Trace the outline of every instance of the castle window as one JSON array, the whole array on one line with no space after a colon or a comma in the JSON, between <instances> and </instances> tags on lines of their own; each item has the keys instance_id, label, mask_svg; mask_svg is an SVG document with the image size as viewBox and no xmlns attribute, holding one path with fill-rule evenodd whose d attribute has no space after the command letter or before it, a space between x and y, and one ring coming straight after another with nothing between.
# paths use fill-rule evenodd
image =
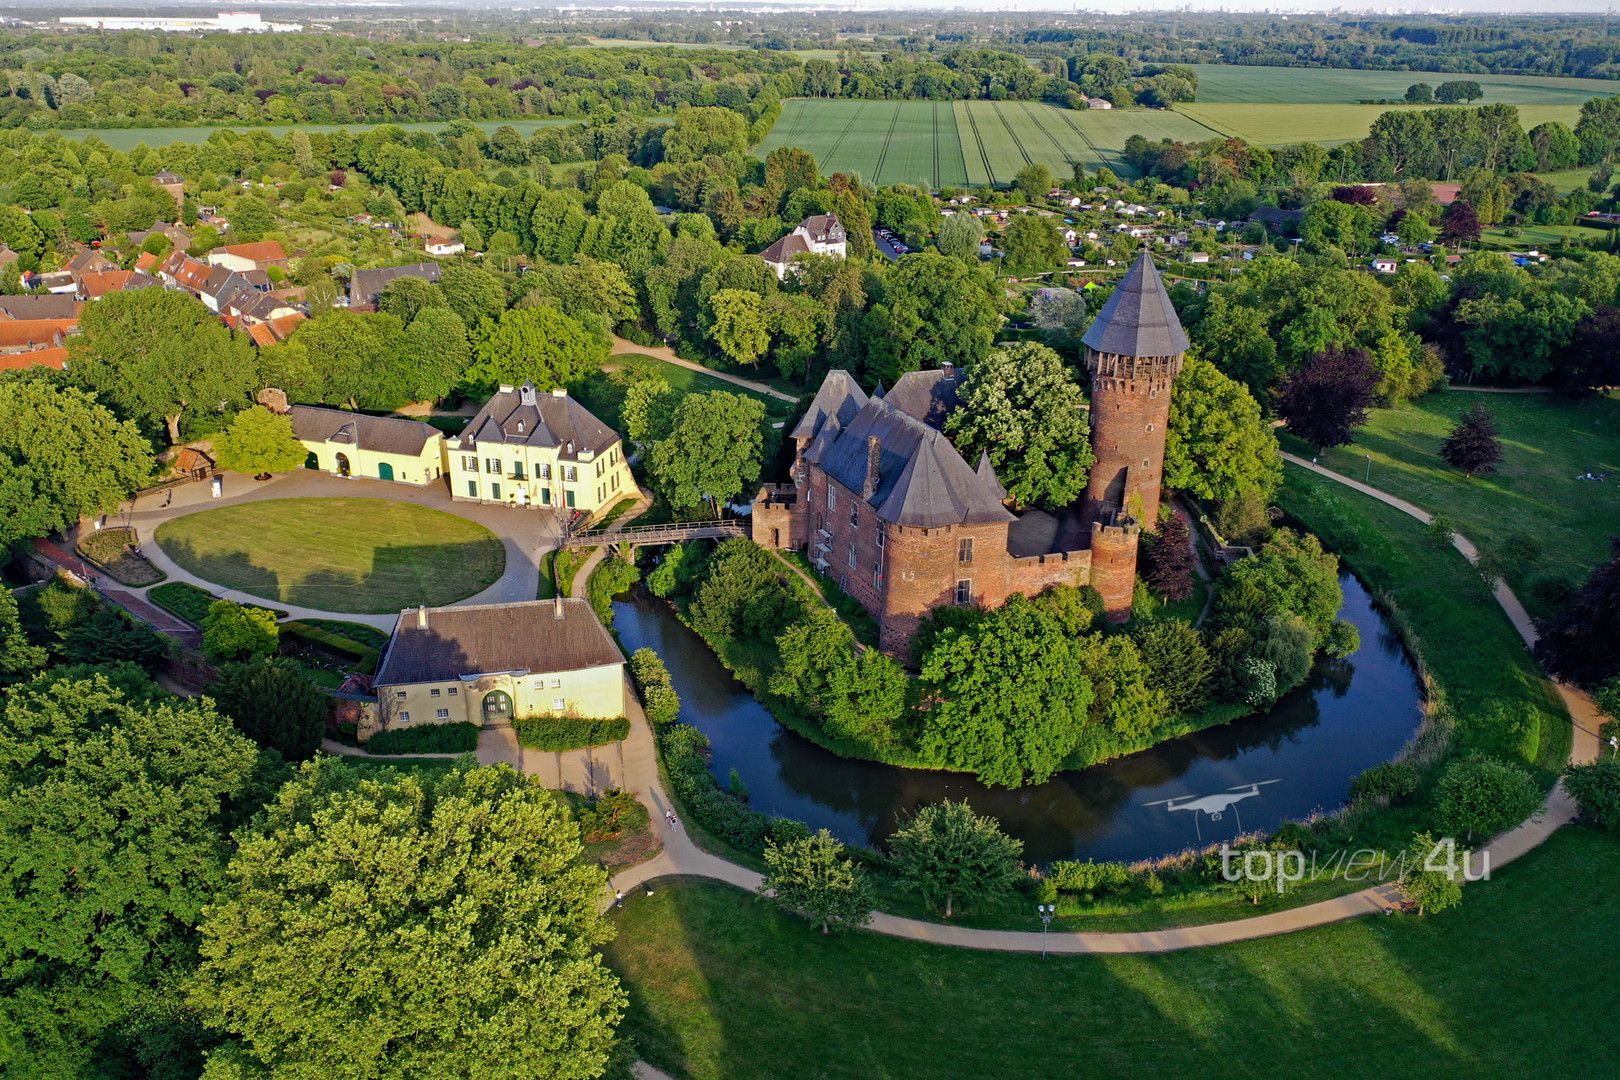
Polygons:
<instances>
[{"instance_id":1,"label":"castle window","mask_svg":"<svg viewBox=\"0 0 1620 1080\"><path fill-rule=\"evenodd\" d=\"M958 544L958 561L959 565L970 565L974 562L973 555L973 538L961 538Z\"/></svg>"},{"instance_id":2,"label":"castle window","mask_svg":"<svg viewBox=\"0 0 1620 1080\"><path fill-rule=\"evenodd\" d=\"M880 522L876 532L876 545L879 550L883 549L885 545L885 532Z\"/></svg>"},{"instance_id":3,"label":"castle window","mask_svg":"<svg viewBox=\"0 0 1620 1080\"><path fill-rule=\"evenodd\" d=\"M961 579L956 582L955 593L955 603L959 605L969 605L972 601L972 583L970 579Z\"/></svg>"},{"instance_id":4,"label":"castle window","mask_svg":"<svg viewBox=\"0 0 1620 1080\"><path fill-rule=\"evenodd\" d=\"M553 711L560 712L564 711L567 706L566 699L561 697L553 698Z\"/></svg>"},{"instance_id":5,"label":"castle window","mask_svg":"<svg viewBox=\"0 0 1620 1080\"><path fill-rule=\"evenodd\" d=\"M881 587L881 570L874 567L872 584L874 589Z\"/></svg>"},{"instance_id":6,"label":"castle window","mask_svg":"<svg viewBox=\"0 0 1620 1080\"><path fill-rule=\"evenodd\" d=\"M847 564L852 568L856 566L856 553L855 546L852 542L847 555Z\"/></svg>"},{"instance_id":7,"label":"castle window","mask_svg":"<svg viewBox=\"0 0 1620 1080\"><path fill-rule=\"evenodd\" d=\"M502 464L499 458L488 458L486 461L486 472L493 475L498 476L502 475Z\"/></svg>"},{"instance_id":8,"label":"castle window","mask_svg":"<svg viewBox=\"0 0 1620 1080\"><path fill-rule=\"evenodd\" d=\"M850 525L853 527L858 527L858 506L852 506L850 513Z\"/></svg>"},{"instance_id":9,"label":"castle window","mask_svg":"<svg viewBox=\"0 0 1620 1080\"><path fill-rule=\"evenodd\" d=\"M448 696L458 696L458 687L450 687L448 690Z\"/></svg>"},{"instance_id":10,"label":"castle window","mask_svg":"<svg viewBox=\"0 0 1620 1080\"><path fill-rule=\"evenodd\" d=\"M1148 468L1150 465L1150 459L1144 459L1143 466Z\"/></svg>"},{"instance_id":11,"label":"castle window","mask_svg":"<svg viewBox=\"0 0 1620 1080\"><path fill-rule=\"evenodd\" d=\"M402 700L407 699L407 691L403 690L397 690L396 695L397 699Z\"/></svg>"},{"instance_id":12,"label":"castle window","mask_svg":"<svg viewBox=\"0 0 1620 1080\"><path fill-rule=\"evenodd\" d=\"M829 487L827 491L827 510L836 510L836 489Z\"/></svg>"},{"instance_id":13,"label":"castle window","mask_svg":"<svg viewBox=\"0 0 1620 1080\"><path fill-rule=\"evenodd\" d=\"M1146 432L1151 433L1154 431L1155 425L1151 423L1146 425Z\"/></svg>"},{"instance_id":14,"label":"castle window","mask_svg":"<svg viewBox=\"0 0 1620 1080\"><path fill-rule=\"evenodd\" d=\"M461 460L461 466L464 471L477 472L478 465L476 456L472 455L462 455Z\"/></svg>"}]
</instances>

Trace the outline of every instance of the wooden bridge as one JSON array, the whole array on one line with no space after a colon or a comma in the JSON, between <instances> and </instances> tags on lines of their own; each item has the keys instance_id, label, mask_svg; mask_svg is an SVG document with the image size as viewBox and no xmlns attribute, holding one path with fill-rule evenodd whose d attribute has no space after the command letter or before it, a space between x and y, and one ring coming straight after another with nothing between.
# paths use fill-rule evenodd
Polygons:
<instances>
[{"instance_id":1,"label":"wooden bridge","mask_svg":"<svg viewBox=\"0 0 1620 1080\"><path fill-rule=\"evenodd\" d=\"M590 530L564 535L560 545L565 548L587 547L608 544L629 548L646 545L671 544L694 539L718 539L750 536L749 521L741 519L728 519L719 521L674 523L624 527L620 529Z\"/></svg>"}]
</instances>

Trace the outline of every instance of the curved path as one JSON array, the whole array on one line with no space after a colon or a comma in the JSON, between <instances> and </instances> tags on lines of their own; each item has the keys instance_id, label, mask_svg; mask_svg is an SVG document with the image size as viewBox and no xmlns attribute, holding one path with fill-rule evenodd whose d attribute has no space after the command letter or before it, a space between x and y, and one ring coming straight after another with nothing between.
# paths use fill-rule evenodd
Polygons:
<instances>
[{"instance_id":1,"label":"curved path","mask_svg":"<svg viewBox=\"0 0 1620 1080\"><path fill-rule=\"evenodd\" d=\"M798 404L799 398L779 391L764 383L717 371L679 357L672 349L666 346L642 346L615 335L610 355L644 355L768 396L794 404Z\"/></svg>"},{"instance_id":2,"label":"curved path","mask_svg":"<svg viewBox=\"0 0 1620 1080\"><path fill-rule=\"evenodd\" d=\"M1384 884L1318 903L1246 919L1145 932L1055 932L986 930L921 921L878 912L868 927L874 932L914 940L968 948L1024 952L1044 951L1067 954L1160 952L1261 938L1394 909L1400 901L1393 884ZM655 858L617 874L609 887L629 895L637 885L651 891L654 879L674 875L712 878L753 892L760 887L761 874L700 849L678 825L672 827L662 815L675 807L660 782L650 727L633 695L630 707L632 730L625 746L636 745L636 757L646 768L628 773L629 787L649 805L664 848ZM1536 847L1577 814L1573 800L1559 783L1536 816L1485 845L1492 871ZM1591 699L1577 689L1554 683L1569 708L1576 727L1571 759L1578 763L1596 759L1599 719ZM1408 502L1286 453L1285 460L1351 487L1428 523L1430 515ZM1495 594L1528 646L1535 641L1535 629L1515 595L1499 582ZM1456 536L1454 544L1472 563L1479 552L1465 537ZM603 908L613 905L613 896L607 896Z\"/></svg>"},{"instance_id":3,"label":"curved path","mask_svg":"<svg viewBox=\"0 0 1620 1080\"><path fill-rule=\"evenodd\" d=\"M275 499L304 498L369 498L419 505L471 520L489 529L506 548L506 567L499 580L457 604L503 603L534 599L537 591L540 557L555 545L560 532L555 515L549 511L453 502L443 480L422 487L378 480L336 477L324 472L297 470L260 483L242 474L224 473L223 498L211 499L209 483L195 483L138 496L126 522L137 528L144 554L173 581L189 582L222 597L244 603L269 604L288 612L290 618L326 618L367 624L391 632L398 612L369 614L323 610L287 604L276 599L222 587L179 566L164 552L155 535L158 527L170 520L221 507ZM104 520L108 527L126 524L125 514L114 514ZM133 594L144 596L145 588L120 586Z\"/></svg>"}]
</instances>

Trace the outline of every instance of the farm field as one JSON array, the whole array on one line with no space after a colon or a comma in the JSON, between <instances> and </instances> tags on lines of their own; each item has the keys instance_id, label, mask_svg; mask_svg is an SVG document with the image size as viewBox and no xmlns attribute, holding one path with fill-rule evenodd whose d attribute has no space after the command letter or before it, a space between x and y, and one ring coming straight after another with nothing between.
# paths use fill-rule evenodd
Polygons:
<instances>
[{"instance_id":1,"label":"farm field","mask_svg":"<svg viewBox=\"0 0 1620 1080\"><path fill-rule=\"evenodd\" d=\"M1177 113L1221 133L1239 137L1252 144L1266 146L1281 146L1304 142L1336 144L1365 138L1377 117L1395 106L1337 104L1232 103L1197 102L1177 105ZM1520 123L1527 130L1547 121L1560 121L1573 129L1579 115L1579 102L1518 106Z\"/></svg>"},{"instance_id":2,"label":"farm field","mask_svg":"<svg viewBox=\"0 0 1620 1080\"><path fill-rule=\"evenodd\" d=\"M995 102L857 101L841 99L796 99L785 102L782 116L758 151L761 156L782 145L798 146L811 153L824 173L853 170L877 185L924 182L930 186L1008 184L1019 169L1031 161L1047 164L1059 177L1067 174L1075 160L1084 161L1090 170L1104 164L1118 172L1129 172L1119 157L1129 135L1197 141L1215 137L1220 133L1178 113L1154 110L1072 111L1032 102Z\"/></svg>"},{"instance_id":3,"label":"farm field","mask_svg":"<svg viewBox=\"0 0 1620 1080\"><path fill-rule=\"evenodd\" d=\"M1193 65L1199 81L1197 100L1201 103L1275 103L1354 104L1365 99L1400 99L1411 84L1425 81L1435 87L1444 81L1469 80L1478 82L1485 95L1479 103L1505 103L1522 105L1563 104L1577 106L1589 97L1620 93L1620 81L1530 76L1457 74L1411 71L1366 71L1362 70L1231 65Z\"/></svg>"},{"instance_id":4,"label":"farm field","mask_svg":"<svg viewBox=\"0 0 1620 1080\"><path fill-rule=\"evenodd\" d=\"M225 130L241 133L264 130L279 138L294 130L330 133L345 129L358 137L382 124L355 123L347 124L253 125L85 129L62 129L61 134L66 139L81 140L94 136L114 149L127 152L142 144L155 149L177 143L204 143L215 132ZM472 121L474 125L491 134L500 126L511 126L526 138L541 128L586 122L579 118L513 118L509 119ZM448 126L448 121L412 121L393 124L407 131L439 131Z\"/></svg>"}]
</instances>

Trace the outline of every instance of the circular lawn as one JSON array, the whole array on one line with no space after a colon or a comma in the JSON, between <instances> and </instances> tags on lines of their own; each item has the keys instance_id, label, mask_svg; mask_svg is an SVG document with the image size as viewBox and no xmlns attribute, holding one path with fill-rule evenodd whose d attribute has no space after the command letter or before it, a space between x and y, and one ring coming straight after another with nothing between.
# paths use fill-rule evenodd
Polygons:
<instances>
[{"instance_id":1,"label":"circular lawn","mask_svg":"<svg viewBox=\"0 0 1620 1080\"><path fill-rule=\"evenodd\" d=\"M444 605L474 595L497 581L505 570L505 546L487 528L457 516L405 503L365 498L305 498L255 502L190 514L159 526L154 541L182 568L209 582L272 601L334 612L392 613L417 604Z\"/></svg>"}]
</instances>

